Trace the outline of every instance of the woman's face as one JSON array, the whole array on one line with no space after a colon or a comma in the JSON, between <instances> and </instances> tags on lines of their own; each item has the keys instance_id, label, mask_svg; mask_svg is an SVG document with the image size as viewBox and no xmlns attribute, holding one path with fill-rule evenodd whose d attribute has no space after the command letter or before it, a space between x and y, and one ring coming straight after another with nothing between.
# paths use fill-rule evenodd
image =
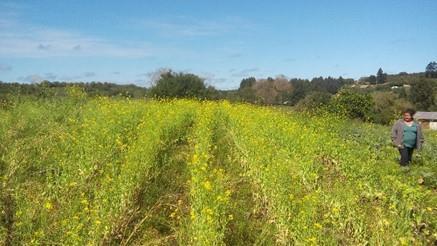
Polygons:
<instances>
[{"instance_id":1,"label":"woman's face","mask_svg":"<svg viewBox=\"0 0 437 246\"><path fill-rule=\"evenodd\" d=\"M403 117L404 121L408 122L412 121L412 117L411 114L406 112L406 113L403 114Z\"/></svg>"}]
</instances>

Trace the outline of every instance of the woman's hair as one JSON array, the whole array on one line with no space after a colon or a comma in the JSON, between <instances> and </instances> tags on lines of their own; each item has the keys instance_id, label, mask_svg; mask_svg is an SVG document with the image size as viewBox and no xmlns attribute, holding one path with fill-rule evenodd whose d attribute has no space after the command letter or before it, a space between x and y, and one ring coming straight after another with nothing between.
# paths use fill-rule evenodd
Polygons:
<instances>
[{"instance_id":1,"label":"woman's hair","mask_svg":"<svg viewBox=\"0 0 437 246\"><path fill-rule=\"evenodd\" d=\"M412 118L413 116L416 112L414 109L409 108L407 109L406 109L402 111L402 114L409 113Z\"/></svg>"}]
</instances>

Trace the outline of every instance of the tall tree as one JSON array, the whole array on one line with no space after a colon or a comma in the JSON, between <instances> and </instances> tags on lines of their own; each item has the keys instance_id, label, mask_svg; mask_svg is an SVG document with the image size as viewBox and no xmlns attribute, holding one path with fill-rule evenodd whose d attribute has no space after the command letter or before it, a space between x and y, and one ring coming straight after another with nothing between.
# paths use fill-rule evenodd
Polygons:
<instances>
[{"instance_id":1,"label":"tall tree","mask_svg":"<svg viewBox=\"0 0 437 246\"><path fill-rule=\"evenodd\" d=\"M437 78L437 62L433 61L434 62L430 62L426 67L426 72L425 70L426 77L435 78Z\"/></svg>"},{"instance_id":2,"label":"tall tree","mask_svg":"<svg viewBox=\"0 0 437 246\"><path fill-rule=\"evenodd\" d=\"M292 92L286 99L289 103L289 104L294 105L296 104L306 96L311 90L311 85L310 81L302 79L301 79L294 78L289 81L293 87L293 91Z\"/></svg>"},{"instance_id":3,"label":"tall tree","mask_svg":"<svg viewBox=\"0 0 437 246\"><path fill-rule=\"evenodd\" d=\"M256 79L253 77L248 77L250 78L245 78L241 80L240 86L238 90L238 94L241 100L248 102L250 102L255 103L257 99L255 93L255 91L253 87L256 82Z\"/></svg>"},{"instance_id":4,"label":"tall tree","mask_svg":"<svg viewBox=\"0 0 437 246\"><path fill-rule=\"evenodd\" d=\"M251 87L255 84L256 80L254 77L250 77L246 78L242 79L242 80L240 84L239 90L241 90L247 87Z\"/></svg>"},{"instance_id":5,"label":"tall tree","mask_svg":"<svg viewBox=\"0 0 437 246\"><path fill-rule=\"evenodd\" d=\"M386 82L387 75L383 72L382 68L379 68L378 72L377 70L376 82L377 84L381 84Z\"/></svg>"}]
</instances>

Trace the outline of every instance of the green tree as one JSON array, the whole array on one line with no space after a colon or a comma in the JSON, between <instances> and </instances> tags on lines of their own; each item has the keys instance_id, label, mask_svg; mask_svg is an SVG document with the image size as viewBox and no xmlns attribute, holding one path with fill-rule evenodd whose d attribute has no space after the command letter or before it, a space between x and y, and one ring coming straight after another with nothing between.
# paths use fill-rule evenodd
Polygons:
<instances>
[{"instance_id":1,"label":"green tree","mask_svg":"<svg viewBox=\"0 0 437 246\"><path fill-rule=\"evenodd\" d=\"M368 94L364 94L355 92L348 90L342 90L336 94L331 102L329 110L333 112L342 115L346 116L350 118L356 118L368 121L372 119L372 115L373 103L372 97Z\"/></svg>"},{"instance_id":2,"label":"green tree","mask_svg":"<svg viewBox=\"0 0 437 246\"><path fill-rule=\"evenodd\" d=\"M433 106L434 104L434 94L433 90L434 90L433 86L432 81L423 79L419 81L412 85L410 92L410 99L415 105L418 110L427 110Z\"/></svg>"},{"instance_id":3,"label":"green tree","mask_svg":"<svg viewBox=\"0 0 437 246\"><path fill-rule=\"evenodd\" d=\"M389 124L400 115L402 111L406 108L411 108L414 106L405 99L399 97L395 92L378 91L371 94L374 103L373 122L381 124Z\"/></svg>"},{"instance_id":4,"label":"green tree","mask_svg":"<svg viewBox=\"0 0 437 246\"><path fill-rule=\"evenodd\" d=\"M292 92L286 99L291 105L295 105L307 95L311 90L311 84L308 80L298 79L291 79L290 82L293 87L293 91Z\"/></svg>"},{"instance_id":5,"label":"green tree","mask_svg":"<svg viewBox=\"0 0 437 246\"><path fill-rule=\"evenodd\" d=\"M376 83L379 84L385 83L387 78L387 74L384 73L382 69L383 68L379 68L379 70L377 72L376 79Z\"/></svg>"},{"instance_id":6,"label":"green tree","mask_svg":"<svg viewBox=\"0 0 437 246\"><path fill-rule=\"evenodd\" d=\"M370 82L372 84L376 84L377 80L376 76L374 75L372 75L368 77L368 82Z\"/></svg>"},{"instance_id":7,"label":"green tree","mask_svg":"<svg viewBox=\"0 0 437 246\"><path fill-rule=\"evenodd\" d=\"M425 70L426 77L435 78L437 78L437 62L433 61L435 62L430 62L426 67L426 72Z\"/></svg>"},{"instance_id":8,"label":"green tree","mask_svg":"<svg viewBox=\"0 0 437 246\"><path fill-rule=\"evenodd\" d=\"M151 89L150 92L153 97L162 98L205 98L207 94L213 90L211 88L207 89L202 79L196 75L192 74L177 73L170 71L160 75L162 76L160 78L156 83Z\"/></svg>"},{"instance_id":9,"label":"green tree","mask_svg":"<svg viewBox=\"0 0 437 246\"><path fill-rule=\"evenodd\" d=\"M254 77L250 77L242 79L241 83L240 84L239 90L240 88L240 90L248 87L252 87L256 82L256 78Z\"/></svg>"},{"instance_id":10,"label":"green tree","mask_svg":"<svg viewBox=\"0 0 437 246\"><path fill-rule=\"evenodd\" d=\"M244 101L254 103L257 101L257 97L256 97L254 88L252 87L255 85L256 81L257 80L253 77L248 77L250 78L245 78L241 80L240 86L237 93L242 101Z\"/></svg>"}]
</instances>

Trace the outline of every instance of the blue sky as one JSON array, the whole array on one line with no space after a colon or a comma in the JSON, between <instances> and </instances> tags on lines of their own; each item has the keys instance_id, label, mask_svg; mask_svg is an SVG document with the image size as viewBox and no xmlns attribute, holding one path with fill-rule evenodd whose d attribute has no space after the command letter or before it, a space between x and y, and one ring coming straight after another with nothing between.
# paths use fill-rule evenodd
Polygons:
<instances>
[{"instance_id":1,"label":"blue sky","mask_svg":"<svg viewBox=\"0 0 437 246\"><path fill-rule=\"evenodd\" d=\"M428 62L437 60L437 0L400 1L383 0L352 1L348 0L264 1L197 1L187 0L135 1L63 1L59 0L9 1L1 0L0 5L0 81L36 82L43 79L66 81L105 81L123 84L132 83L143 86L148 86L153 75L162 68L170 68L176 71L194 73L204 78L207 83L221 89L237 88L243 77L253 76L260 78L281 75L289 77L311 78L317 76L339 76L356 78L375 73L379 67L390 73L423 71Z\"/></svg>"}]
</instances>

